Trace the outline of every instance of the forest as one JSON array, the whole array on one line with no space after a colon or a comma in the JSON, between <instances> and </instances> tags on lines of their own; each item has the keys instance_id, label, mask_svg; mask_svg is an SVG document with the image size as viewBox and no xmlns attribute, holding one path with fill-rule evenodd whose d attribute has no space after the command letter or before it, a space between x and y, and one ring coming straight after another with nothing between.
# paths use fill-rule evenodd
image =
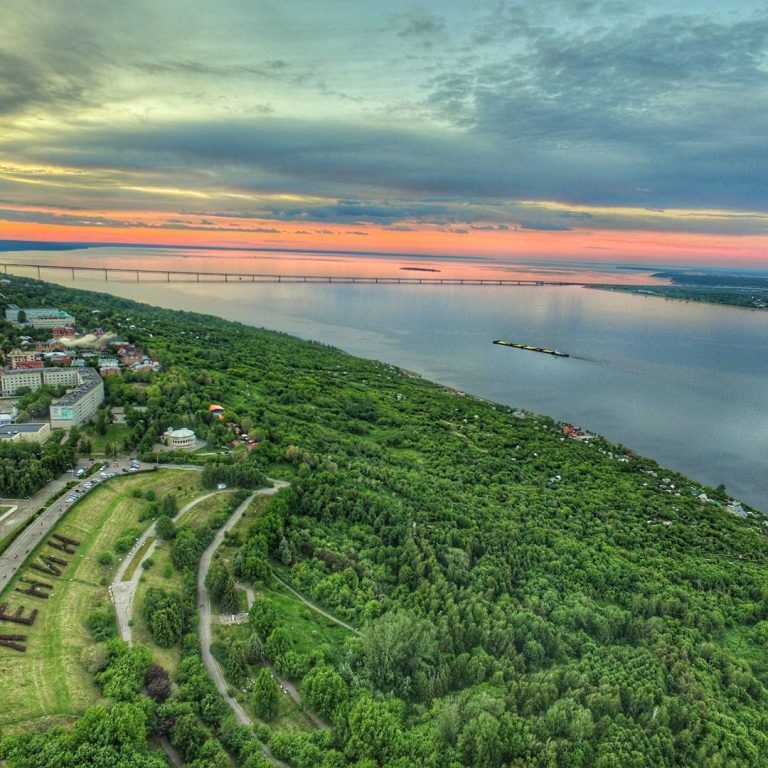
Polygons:
<instances>
[{"instance_id":1,"label":"forest","mask_svg":"<svg viewBox=\"0 0 768 768\"><path fill-rule=\"evenodd\" d=\"M768 667L764 658L768 635L768 538L763 514L750 508L744 520L728 512L725 489L711 489L603 439L574 441L551 419L456 393L383 363L356 358L325 346L207 316L153 308L118 298L14 278L6 294L18 305L52 304L70 310L86 328L96 308L100 323L125 334L159 358L164 368L137 389L125 378L109 383L109 397L126 408L126 447L147 452L169 424L189 427L223 453L206 470L206 480L255 487L268 474L291 482L236 542L232 571L210 571L210 588L217 598L234 605L233 578L257 583L273 573L362 633L330 651L308 654L297 651L280 615L259 599L250 611L250 645L233 652L232 672L253 680L254 708L269 722L274 695L260 671L264 659L299 685L306 703L331 726L313 733L259 731L274 755L295 767L554 768L639 768L643 766L758 766L768 764ZM157 623L164 642L184 645L181 686L200 673L183 605L160 593L151 598L169 620ZM69 734L5 739L0 751L10 766L42 765L25 756L41 738L75 744L84 731L78 722ZM174 717L180 743L198 760L197 721L178 724L200 705L188 702L174 713L164 704L144 724ZM174 533L175 567L191 573L202 549L189 533ZM262 755L232 747L224 737L231 759L246 767L263 765ZM240 424L257 443L232 445L231 423ZM145 747L136 724L121 731L139 749ZM224 406L224 419L210 416L210 403Z\"/></svg>"}]
</instances>

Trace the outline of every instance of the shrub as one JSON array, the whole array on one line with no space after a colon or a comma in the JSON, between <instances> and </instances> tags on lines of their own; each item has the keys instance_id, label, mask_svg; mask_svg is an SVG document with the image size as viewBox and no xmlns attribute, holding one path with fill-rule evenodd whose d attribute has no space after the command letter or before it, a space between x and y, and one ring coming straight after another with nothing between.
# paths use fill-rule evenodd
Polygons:
<instances>
[{"instance_id":1,"label":"shrub","mask_svg":"<svg viewBox=\"0 0 768 768\"><path fill-rule=\"evenodd\" d=\"M171 683L169 675L167 671L158 665L153 665L148 668L145 677L145 682L148 696L158 702L163 702L168 698L171 692Z\"/></svg>"},{"instance_id":2,"label":"shrub","mask_svg":"<svg viewBox=\"0 0 768 768\"><path fill-rule=\"evenodd\" d=\"M111 566L114 562L114 557L111 552L107 551L103 551L98 557L98 563L105 566Z\"/></svg>"},{"instance_id":3,"label":"shrub","mask_svg":"<svg viewBox=\"0 0 768 768\"><path fill-rule=\"evenodd\" d=\"M86 625L96 642L101 642L115 637L117 633L114 615L111 609L106 609L93 611L86 619Z\"/></svg>"}]
</instances>

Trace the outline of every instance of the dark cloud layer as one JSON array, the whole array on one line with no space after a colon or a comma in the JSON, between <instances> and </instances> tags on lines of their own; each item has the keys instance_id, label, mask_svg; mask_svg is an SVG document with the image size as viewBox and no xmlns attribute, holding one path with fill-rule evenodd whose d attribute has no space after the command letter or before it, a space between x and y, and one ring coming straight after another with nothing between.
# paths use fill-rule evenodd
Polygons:
<instances>
[{"instance_id":1,"label":"dark cloud layer","mask_svg":"<svg viewBox=\"0 0 768 768\"><path fill-rule=\"evenodd\" d=\"M42 186L22 185L24 169L0 174L0 195L28 203L72 204L66 191L88 205L100 197L115 207L154 206L166 209L186 190L200 193L199 210L227 210L227 215L293 221L368 223L405 228L414 220L471 232L505 227L564 231L583 224L619 226L578 207L623 206L658 209L657 228L695 226L664 219L664 208L703 208L763 213L768 207L768 14L761 5L746 3L730 15L691 2L675 6L607 0L484 1L469 9L435 3L350 4L344 30L337 25L341 4L320 0L290 14L278 5L237 0L126 4L76 0L66 6L37 4L34 15L21 0L9 0L0 40L0 161L68 169L50 172ZM698 217L698 231L764 232L763 215L743 218ZM548 209L530 213L524 201L568 202L574 211Z\"/></svg>"}]
</instances>

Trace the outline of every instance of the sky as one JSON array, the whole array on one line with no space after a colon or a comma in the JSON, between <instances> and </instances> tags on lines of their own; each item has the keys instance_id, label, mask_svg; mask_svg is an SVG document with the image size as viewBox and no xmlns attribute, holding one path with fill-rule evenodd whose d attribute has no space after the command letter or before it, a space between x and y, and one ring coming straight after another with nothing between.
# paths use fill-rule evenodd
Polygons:
<instances>
[{"instance_id":1,"label":"sky","mask_svg":"<svg viewBox=\"0 0 768 768\"><path fill-rule=\"evenodd\" d=\"M768 268L768 8L764 2L616 0L422 0L281 0L4 0L0 39L0 239L204 245L552 259Z\"/></svg>"}]
</instances>

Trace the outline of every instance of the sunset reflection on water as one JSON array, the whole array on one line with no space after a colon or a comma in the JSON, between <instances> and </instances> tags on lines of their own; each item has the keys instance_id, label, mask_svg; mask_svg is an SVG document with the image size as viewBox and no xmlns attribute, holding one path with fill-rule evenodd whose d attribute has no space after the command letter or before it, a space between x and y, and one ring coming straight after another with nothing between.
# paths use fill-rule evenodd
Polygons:
<instances>
[{"instance_id":1,"label":"sunset reflection on water","mask_svg":"<svg viewBox=\"0 0 768 768\"><path fill-rule=\"evenodd\" d=\"M14 274L36 277L38 268L24 265L41 265L41 278L52 277L59 269L46 271L45 267L68 267L75 270L75 277L94 277L93 269L120 270L109 274L109 281L151 282L156 280L180 282L190 279L211 280L227 275L238 277L262 276L354 278L396 278L429 281L440 279L493 280L535 280L557 282L646 285L668 283L666 279L654 277L652 269L604 264L569 263L552 261L538 262L487 258L422 256L414 257L335 253L273 252L179 248L175 249L110 247L55 251L28 251L2 254L0 261L14 265L8 269Z\"/></svg>"}]
</instances>

